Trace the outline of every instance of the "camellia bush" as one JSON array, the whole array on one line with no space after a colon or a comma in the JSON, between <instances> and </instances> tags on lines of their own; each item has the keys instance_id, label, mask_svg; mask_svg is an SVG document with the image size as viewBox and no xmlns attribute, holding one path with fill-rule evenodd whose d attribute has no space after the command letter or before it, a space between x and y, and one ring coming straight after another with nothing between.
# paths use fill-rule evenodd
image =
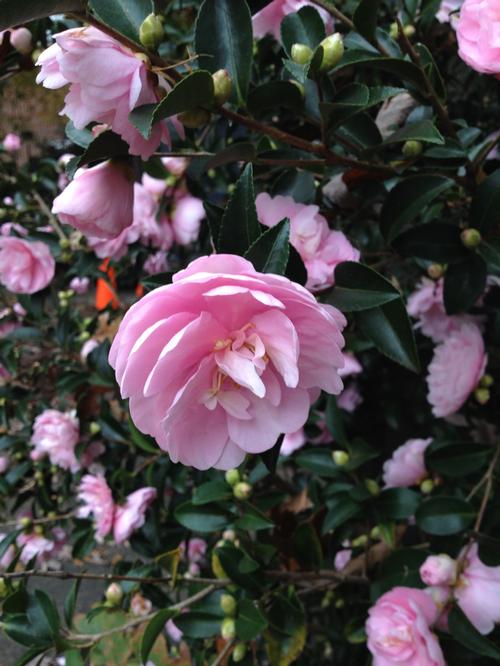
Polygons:
<instances>
[{"instance_id":1,"label":"camellia bush","mask_svg":"<svg viewBox=\"0 0 500 666\"><path fill-rule=\"evenodd\" d=\"M0 492L2 515L0 546L1 629L16 646L17 666L50 658L68 666L258 665L484 666L500 662L500 461L498 369L500 365L500 82L500 0L0 0L0 87L20 73L33 73L33 92L51 104L59 100L67 139L45 140L21 159L27 136L15 127L4 136L0 152ZM57 579L59 594L47 593L46 578ZM77 595L84 585L90 604Z\"/></svg>"}]
</instances>

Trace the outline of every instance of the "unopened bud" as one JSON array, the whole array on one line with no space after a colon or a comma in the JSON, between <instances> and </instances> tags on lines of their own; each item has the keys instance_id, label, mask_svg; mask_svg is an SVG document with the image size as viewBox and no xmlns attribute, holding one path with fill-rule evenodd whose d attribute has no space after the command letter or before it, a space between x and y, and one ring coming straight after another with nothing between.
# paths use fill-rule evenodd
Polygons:
<instances>
[{"instance_id":1,"label":"unopened bud","mask_svg":"<svg viewBox=\"0 0 500 666\"><path fill-rule=\"evenodd\" d=\"M444 275L445 271L445 267L441 264L433 263L435 264L431 264L427 269L428 276L435 280L439 279Z\"/></svg>"},{"instance_id":2,"label":"unopened bud","mask_svg":"<svg viewBox=\"0 0 500 666\"><path fill-rule=\"evenodd\" d=\"M186 127L191 129L195 129L207 124L210 120L211 115L210 112L202 108L198 108L183 112L177 115L180 122Z\"/></svg>"},{"instance_id":3,"label":"unopened bud","mask_svg":"<svg viewBox=\"0 0 500 666\"><path fill-rule=\"evenodd\" d=\"M43 479L43 472L39 470L36 470L34 474L34 478L37 480L39 480Z\"/></svg>"},{"instance_id":4,"label":"unopened bud","mask_svg":"<svg viewBox=\"0 0 500 666\"><path fill-rule=\"evenodd\" d=\"M233 489L233 493L236 499L243 500L247 500L251 496L252 492L252 487L249 483L245 482L240 482L235 485Z\"/></svg>"},{"instance_id":5,"label":"unopened bud","mask_svg":"<svg viewBox=\"0 0 500 666\"><path fill-rule=\"evenodd\" d=\"M108 587L105 592L105 597L107 602L111 605L116 606L120 604L123 598L123 592L121 586L117 583L111 583Z\"/></svg>"},{"instance_id":6,"label":"unopened bud","mask_svg":"<svg viewBox=\"0 0 500 666\"><path fill-rule=\"evenodd\" d=\"M83 332L79 334L78 339L80 342L84 342L88 340L91 337L89 332L87 331L83 331Z\"/></svg>"},{"instance_id":7,"label":"unopened bud","mask_svg":"<svg viewBox=\"0 0 500 666\"><path fill-rule=\"evenodd\" d=\"M223 539L227 541L233 542L236 538L236 534L234 530L228 529L223 532Z\"/></svg>"},{"instance_id":8,"label":"unopened bud","mask_svg":"<svg viewBox=\"0 0 500 666\"><path fill-rule=\"evenodd\" d=\"M148 50L155 50L162 40L164 36L164 32L163 23L161 17L152 13L145 18L140 27L139 32L140 43Z\"/></svg>"},{"instance_id":9,"label":"unopened bud","mask_svg":"<svg viewBox=\"0 0 500 666\"><path fill-rule=\"evenodd\" d=\"M334 461L336 465L340 466L344 466L348 464L350 460L350 457L348 453L344 451L340 450L335 450L332 454L333 461Z\"/></svg>"},{"instance_id":10,"label":"unopened bud","mask_svg":"<svg viewBox=\"0 0 500 666\"><path fill-rule=\"evenodd\" d=\"M59 241L59 245L62 250L70 248L70 241L66 238L61 238Z\"/></svg>"},{"instance_id":11,"label":"unopened bud","mask_svg":"<svg viewBox=\"0 0 500 666\"><path fill-rule=\"evenodd\" d=\"M425 480L421 482L420 487L421 492L424 494L430 494L433 490L435 485L433 480L431 479L425 479Z\"/></svg>"},{"instance_id":12,"label":"unopened bud","mask_svg":"<svg viewBox=\"0 0 500 666\"><path fill-rule=\"evenodd\" d=\"M461 231L461 238L463 245L467 248L471 249L476 247L480 244L482 239L481 234L477 229L473 228L469 228Z\"/></svg>"},{"instance_id":13,"label":"unopened bud","mask_svg":"<svg viewBox=\"0 0 500 666\"><path fill-rule=\"evenodd\" d=\"M323 49L323 58L320 67L320 71L325 72L330 70L337 65L342 58L344 53L344 47L342 35L339 33L334 33L323 40L320 45Z\"/></svg>"},{"instance_id":14,"label":"unopened bud","mask_svg":"<svg viewBox=\"0 0 500 666\"><path fill-rule=\"evenodd\" d=\"M398 25L395 21L390 25L389 34L392 39L397 39L398 37L399 32Z\"/></svg>"},{"instance_id":15,"label":"unopened bud","mask_svg":"<svg viewBox=\"0 0 500 666\"><path fill-rule=\"evenodd\" d=\"M419 141L413 140L408 140L403 144L402 151L403 155L407 158L411 158L419 156L422 152L423 148L423 144Z\"/></svg>"},{"instance_id":16,"label":"unopened bud","mask_svg":"<svg viewBox=\"0 0 500 666\"><path fill-rule=\"evenodd\" d=\"M226 471L225 475L225 479L226 481L229 485L234 486L238 483L239 483L241 479L239 471L236 469L231 469Z\"/></svg>"},{"instance_id":17,"label":"unopened bud","mask_svg":"<svg viewBox=\"0 0 500 666\"><path fill-rule=\"evenodd\" d=\"M0 598L5 598L3 597L7 596L8 590L5 580L2 576L0 579Z\"/></svg>"},{"instance_id":18,"label":"unopened bud","mask_svg":"<svg viewBox=\"0 0 500 666\"><path fill-rule=\"evenodd\" d=\"M489 389L485 388L477 388L474 392L474 396L477 402L481 405L485 405L490 399L490 393Z\"/></svg>"},{"instance_id":19,"label":"unopened bud","mask_svg":"<svg viewBox=\"0 0 500 666\"><path fill-rule=\"evenodd\" d=\"M370 533L370 538L373 540L380 540L382 535L381 536L381 531L379 526L374 526L376 527L373 527Z\"/></svg>"},{"instance_id":20,"label":"unopened bud","mask_svg":"<svg viewBox=\"0 0 500 666\"><path fill-rule=\"evenodd\" d=\"M23 516L19 521L19 525L23 528L28 528L32 523L32 519L28 516Z\"/></svg>"},{"instance_id":21,"label":"unopened bud","mask_svg":"<svg viewBox=\"0 0 500 666\"><path fill-rule=\"evenodd\" d=\"M238 643L235 647L232 654L232 660L236 663L240 662L241 661L245 658L247 650L246 644L244 643Z\"/></svg>"},{"instance_id":22,"label":"unopened bud","mask_svg":"<svg viewBox=\"0 0 500 666\"><path fill-rule=\"evenodd\" d=\"M377 497L380 494L381 490L379 485L375 480L371 479L366 479L365 482L365 486L369 492L373 497Z\"/></svg>"},{"instance_id":23,"label":"unopened bud","mask_svg":"<svg viewBox=\"0 0 500 666\"><path fill-rule=\"evenodd\" d=\"M0 400L0 407L4 407L6 403L6 399L5 397L1 397Z\"/></svg>"},{"instance_id":24,"label":"unopened bud","mask_svg":"<svg viewBox=\"0 0 500 666\"><path fill-rule=\"evenodd\" d=\"M211 558L211 562L212 570L215 576L220 579L224 579L228 577L220 562L220 560L217 554L213 553Z\"/></svg>"},{"instance_id":25,"label":"unopened bud","mask_svg":"<svg viewBox=\"0 0 500 666\"><path fill-rule=\"evenodd\" d=\"M223 611L226 615L231 617L235 615L237 608L237 604L236 600L232 595L228 594L223 594L220 599L220 606Z\"/></svg>"},{"instance_id":26,"label":"unopened bud","mask_svg":"<svg viewBox=\"0 0 500 666\"><path fill-rule=\"evenodd\" d=\"M230 618L225 618L221 624L221 636L226 640L231 640L235 637L236 633L235 623L234 619Z\"/></svg>"},{"instance_id":27,"label":"unopened bud","mask_svg":"<svg viewBox=\"0 0 500 666\"><path fill-rule=\"evenodd\" d=\"M100 424L94 421L89 424L89 430L92 435L95 435L99 433L101 429Z\"/></svg>"},{"instance_id":28,"label":"unopened bud","mask_svg":"<svg viewBox=\"0 0 500 666\"><path fill-rule=\"evenodd\" d=\"M484 374L480 381L480 386L486 388L487 388L491 387L494 383L494 379L491 375L487 374Z\"/></svg>"},{"instance_id":29,"label":"unopened bud","mask_svg":"<svg viewBox=\"0 0 500 666\"><path fill-rule=\"evenodd\" d=\"M214 101L217 106L222 106L229 100L232 90L232 80L227 70L225 69L220 69L213 74L212 77L214 85Z\"/></svg>"},{"instance_id":30,"label":"unopened bud","mask_svg":"<svg viewBox=\"0 0 500 666\"><path fill-rule=\"evenodd\" d=\"M336 609L341 609L345 607L345 600L341 598L340 598L335 601L335 605L334 603Z\"/></svg>"},{"instance_id":31,"label":"unopened bud","mask_svg":"<svg viewBox=\"0 0 500 666\"><path fill-rule=\"evenodd\" d=\"M44 532L44 530L42 526L40 525L35 525L33 529L34 534L38 535L39 536L43 536Z\"/></svg>"},{"instance_id":32,"label":"unopened bud","mask_svg":"<svg viewBox=\"0 0 500 666\"><path fill-rule=\"evenodd\" d=\"M365 534L363 534L352 540L351 544L353 548L356 548L363 547L367 544L368 540L368 536Z\"/></svg>"},{"instance_id":33,"label":"unopened bud","mask_svg":"<svg viewBox=\"0 0 500 666\"><path fill-rule=\"evenodd\" d=\"M404 35L409 38L413 37L415 34L416 30L414 26L410 24L411 25L408 25L404 26L403 31Z\"/></svg>"},{"instance_id":34,"label":"unopened bud","mask_svg":"<svg viewBox=\"0 0 500 666\"><path fill-rule=\"evenodd\" d=\"M310 62L313 55L313 51L308 45L299 43L292 44L291 53L291 59L297 64L302 65L306 65Z\"/></svg>"}]
</instances>

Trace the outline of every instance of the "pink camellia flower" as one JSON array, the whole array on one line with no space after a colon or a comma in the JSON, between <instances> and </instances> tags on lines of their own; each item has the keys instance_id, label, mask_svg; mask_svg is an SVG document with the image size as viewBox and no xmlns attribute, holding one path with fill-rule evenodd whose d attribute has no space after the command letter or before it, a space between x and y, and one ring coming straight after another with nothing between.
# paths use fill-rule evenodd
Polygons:
<instances>
[{"instance_id":1,"label":"pink camellia flower","mask_svg":"<svg viewBox=\"0 0 500 666\"><path fill-rule=\"evenodd\" d=\"M174 621L171 617L167 622L165 626L165 630L170 638L171 638L173 642L178 643L182 640L183 632L175 625Z\"/></svg>"},{"instance_id":2,"label":"pink camellia flower","mask_svg":"<svg viewBox=\"0 0 500 666\"><path fill-rule=\"evenodd\" d=\"M19 28L10 28L10 42L14 49L16 49L20 53L24 55L31 53L32 49L32 35L29 29L23 26Z\"/></svg>"},{"instance_id":3,"label":"pink camellia flower","mask_svg":"<svg viewBox=\"0 0 500 666\"><path fill-rule=\"evenodd\" d=\"M260 193L256 199L256 205L259 221L266 226L273 227L285 218L290 218L290 242L299 253L306 267L308 276L306 287L312 291L318 291L332 285L334 281L334 271L336 266L343 261L359 261L360 255L359 251L354 248L342 232L330 230L327 221L319 212L319 207L314 205L307 205L296 202L292 197L278 195L273 197L266 193Z\"/></svg>"},{"instance_id":4,"label":"pink camellia flower","mask_svg":"<svg viewBox=\"0 0 500 666\"><path fill-rule=\"evenodd\" d=\"M326 24L330 29L332 26L332 19L330 14L325 10L306 0L273 0L253 16L252 21L254 38L260 38L267 34L273 34L277 41L281 40L280 28L282 20L286 15L296 12L304 6L313 6L320 14Z\"/></svg>"},{"instance_id":5,"label":"pink camellia flower","mask_svg":"<svg viewBox=\"0 0 500 666\"><path fill-rule=\"evenodd\" d=\"M337 399L337 403L338 407L352 414L363 401L363 398L359 390L358 386L356 382L351 382L342 392Z\"/></svg>"},{"instance_id":6,"label":"pink camellia flower","mask_svg":"<svg viewBox=\"0 0 500 666\"><path fill-rule=\"evenodd\" d=\"M495 624L500 622L500 566L493 567L487 566L478 558L478 546L474 543L467 552L465 566L454 590L454 595L460 607L469 620L481 634L489 634L493 629Z\"/></svg>"},{"instance_id":7,"label":"pink camellia flower","mask_svg":"<svg viewBox=\"0 0 500 666\"><path fill-rule=\"evenodd\" d=\"M49 408L37 416L34 422L31 444L35 447L31 454L32 459L39 460L48 454L51 464L76 472L80 466L75 454L75 448L80 437L79 426L79 421L74 412L63 412Z\"/></svg>"},{"instance_id":8,"label":"pink camellia flower","mask_svg":"<svg viewBox=\"0 0 500 666\"><path fill-rule=\"evenodd\" d=\"M186 551L186 542L182 541L179 545L179 549L181 554L181 558L186 559L190 563L199 564L204 559L207 547L206 541L202 539L194 537L189 540L187 547L187 554Z\"/></svg>"},{"instance_id":9,"label":"pink camellia flower","mask_svg":"<svg viewBox=\"0 0 500 666\"><path fill-rule=\"evenodd\" d=\"M10 465L10 461L8 456L6 455L0 455L0 474L2 474L6 472Z\"/></svg>"},{"instance_id":10,"label":"pink camellia flower","mask_svg":"<svg viewBox=\"0 0 500 666\"><path fill-rule=\"evenodd\" d=\"M77 515L82 518L87 518L92 514L94 519L96 540L101 543L107 535L111 532L113 525L115 507L111 491L103 475L94 475L86 474L81 481L78 490L78 499L84 504L78 510Z\"/></svg>"},{"instance_id":11,"label":"pink camellia flower","mask_svg":"<svg viewBox=\"0 0 500 666\"><path fill-rule=\"evenodd\" d=\"M153 177L146 173L142 174L142 185L146 190L150 194L156 199L160 199L166 191L168 187L166 178L157 178Z\"/></svg>"},{"instance_id":12,"label":"pink camellia flower","mask_svg":"<svg viewBox=\"0 0 500 666\"><path fill-rule=\"evenodd\" d=\"M181 245L187 245L196 241L198 237L201 223L205 216L205 213L202 201L196 197L186 194L177 202L171 216L171 220L175 241Z\"/></svg>"},{"instance_id":13,"label":"pink camellia flower","mask_svg":"<svg viewBox=\"0 0 500 666\"><path fill-rule=\"evenodd\" d=\"M470 67L479 72L489 74L500 75L500 49L497 36L500 26L500 15L498 0L464 0L457 25L458 54Z\"/></svg>"},{"instance_id":14,"label":"pink camellia flower","mask_svg":"<svg viewBox=\"0 0 500 666\"><path fill-rule=\"evenodd\" d=\"M435 586L453 585L457 575L457 562L446 554L428 556L420 568L419 572L422 580L426 585Z\"/></svg>"},{"instance_id":15,"label":"pink camellia flower","mask_svg":"<svg viewBox=\"0 0 500 666\"><path fill-rule=\"evenodd\" d=\"M380 597L369 612L369 618L366 624L366 631L368 639L367 646L373 656L373 666L393 666L397 664L403 666L446 666L438 640L430 627L437 619L437 608L431 597L421 590L405 587L396 587Z\"/></svg>"},{"instance_id":16,"label":"pink camellia flower","mask_svg":"<svg viewBox=\"0 0 500 666\"><path fill-rule=\"evenodd\" d=\"M113 533L116 544L122 543L128 539L133 532L141 527L145 521L145 514L147 509L156 497L157 493L156 489L152 487L146 487L138 490L127 496L125 504L121 506L116 506L113 527Z\"/></svg>"},{"instance_id":17,"label":"pink camellia flower","mask_svg":"<svg viewBox=\"0 0 500 666\"><path fill-rule=\"evenodd\" d=\"M189 162L186 158L180 157L162 157L161 160L164 166L173 176L180 177L184 174L188 167Z\"/></svg>"},{"instance_id":18,"label":"pink camellia flower","mask_svg":"<svg viewBox=\"0 0 500 666\"><path fill-rule=\"evenodd\" d=\"M295 451L301 448L305 445L307 440L305 433L304 428L299 428L296 432L289 433L284 436L283 442L280 450L280 454L287 456L291 455Z\"/></svg>"},{"instance_id":19,"label":"pink camellia flower","mask_svg":"<svg viewBox=\"0 0 500 666\"><path fill-rule=\"evenodd\" d=\"M0 283L13 293L32 294L44 289L53 279L55 272L55 262L48 246L40 241L28 241L13 237L0 237Z\"/></svg>"},{"instance_id":20,"label":"pink camellia flower","mask_svg":"<svg viewBox=\"0 0 500 666\"><path fill-rule=\"evenodd\" d=\"M20 560L23 564L26 564L36 557L38 562L42 562L49 559L54 549L54 542L41 535L31 532L33 533L23 533L18 536L16 542L19 548L22 548Z\"/></svg>"},{"instance_id":21,"label":"pink camellia flower","mask_svg":"<svg viewBox=\"0 0 500 666\"><path fill-rule=\"evenodd\" d=\"M82 129L92 121L107 125L129 144L131 154L148 159L162 141L170 146L170 139L167 121L162 121L154 125L149 139L145 139L129 120L129 114L134 108L159 101L156 91L157 86L168 88L167 80L153 73L147 60L108 35L93 27L72 28L54 36L55 43L41 54L37 63L41 68L36 81L51 89L57 89L69 84L70 88L65 100L65 106L61 113L69 117L77 129ZM170 121L180 136L184 136L182 125L174 117Z\"/></svg>"},{"instance_id":22,"label":"pink camellia flower","mask_svg":"<svg viewBox=\"0 0 500 666\"><path fill-rule=\"evenodd\" d=\"M463 3L463 0L442 0L440 7L436 15L436 19L441 23L449 23L455 29L458 21L459 15L459 11Z\"/></svg>"},{"instance_id":23,"label":"pink camellia flower","mask_svg":"<svg viewBox=\"0 0 500 666\"><path fill-rule=\"evenodd\" d=\"M148 188L144 184L134 183L134 190L133 219L133 226L131 230L144 245L151 246L159 249L165 251L169 250L174 241L174 233L164 214L160 214L158 201Z\"/></svg>"},{"instance_id":24,"label":"pink camellia flower","mask_svg":"<svg viewBox=\"0 0 500 666\"><path fill-rule=\"evenodd\" d=\"M139 593L135 593L132 598L130 604L130 610L133 615L140 617L148 615L152 609L152 602L144 597Z\"/></svg>"},{"instance_id":25,"label":"pink camellia flower","mask_svg":"<svg viewBox=\"0 0 500 666\"><path fill-rule=\"evenodd\" d=\"M14 133L7 133L3 140L3 149L8 152L16 152L20 149L22 144L20 136Z\"/></svg>"},{"instance_id":26,"label":"pink camellia flower","mask_svg":"<svg viewBox=\"0 0 500 666\"><path fill-rule=\"evenodd\" d=\"M238 467L247 453L258 453L272 448L280 433L291 433L303 426L307 419L310 405L317 397L320 389L337 394L343 389L338 370L344 364L341 351L344 341L341 332L347 320L336 308L318 303L308 291L284 277L256 272L251 263L238 256L221 254L201 257L173 276L173 283L154 290L132 306L123 319L110 351L109 362L115 370L122 396L128 398L132 418L140 430L153 436L174 461L201 469Z\"/></svg>"},{"instance_id":27,"label":"pink camellia flower","mask_svg":"<svg viewBox=\"0 0 500 666\"><path fill-rule=\"evenodd\" d=\"M143 267L144 271L150 275L152 275L168 271L168 263L167 258L165 252L159 251L149 256L144 263Z\"/></svg>"},{"instance_id":28,"label":"pink camellia flower","mask_svg":"<svg viewBox=\"0 0 500 666\"><path fill-rule=\"evenodd\" d=\"M74 277L70 282L69 287L77 294L81 295L86 294L89 288L90 282L89 277Z\"/></svg>"},{"instance_id":29,"label":"pink camellia flower","mask_svg":"<svg viewBox=\"0 0 500 666\"><path fill-rule=\"evenodd\" d=\"M485 352L483 339L480 331L476 325L471 323L463 323L458 330L452 332L441 344L436 347L433 358L428 368L427 382L429 391L428 399L435 417L446 417L458 411L476 387L485 370L487 359Z\"/></svg>"},{"instance_id":30,"label":"pink camellia flower","mask_svg":"<svg viewBox=\"0 0 500 666\"><path fill-rule=\"evenodd\" d=\"M344 352L343 355L344 362L344 366L339 370L339 374L342 378L350 376L359 374L362 372L363 368L361 364L357 358L350 352Z\"/></svg>"},{"instance_id":31,"label":"pink camellia flower","mask_svg":"<svg viewBox=\"0 0 500 666\"><path fill-rule=\"evenodd\" d=\"M13 222L4 222L0 227L0 234L4 236L8 236L14 231L18 236L22 237L26 237L28 234L28 230L20 224Z\"/></svg>"},{"instance_id":32,"label":"pink camellia flower","mask_svg":"<svg viewBox=\"0 0 500 666\"><path fill-rule=\"evenodd\" d=\"M125 256L128 249L128 245L137 241L139 237L139 233L136 226L133 224L122 231L116 238L109 240L104 240L90 235L86 239L89 246L94 252L96 256L103 259L108 257L117 261Z\"/></svg>"},{"instance_id":33,"label":"pink camellia flower","mask_svg":"<svg viewBox=\"0 0 500 666\"><path fill-rule=\"evenodd\" d=\"M426 449L432 441L432 437L427 439L411 439L394 451L391 458L386 461L383 466L383 480L386 488L397 487L407 487L418 484L428 475L425 468L424 454Z\"/></svg>"},{"instance_id":34,"label":"pink camellia flower","mask_svg":"<svg viewBox=\"0 0 500 666\"><path fill-rule=\"evenodd\" d=\"M334 563L334 567L336 571L342 571L347 565L350 561L352 557L352 549L342 549L337 552L335 556Z\"/></svg>"},{"instance_id":35,"label":"pink camellia flower","mask_svg":"<svg viewBox=\"0 0 500 666\"><path fill-rule=\"evenodd\" d=\"M107 240L114 239L133 223L133 198L134 194L132 174L128 166L120 162L109 160L90 168L82 168L77 171L74 178L63 191L56 198L53 203L52 212L58 215L61 222L71 225L86 235Z\"/></svg>"}]
</instances>

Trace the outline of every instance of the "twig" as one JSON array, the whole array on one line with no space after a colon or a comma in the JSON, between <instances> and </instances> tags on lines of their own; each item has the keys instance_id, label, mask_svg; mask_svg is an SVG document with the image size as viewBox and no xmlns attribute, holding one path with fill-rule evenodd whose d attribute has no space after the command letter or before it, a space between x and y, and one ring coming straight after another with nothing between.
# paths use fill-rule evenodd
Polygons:
<instances>
[{"instance_id":1,"label":"twig","mask_svg":"<svg viewBox=\"0 0 500 666\"><path fill-rule=\"evenodd\" d=\"M354 23L328 0L312 0L313 3L324 9L328 12L335 18L339 21L343 23L349 30L355 30Z\"/></svg>"},{"instance_id":2,"label":"twig","mask_svg":"<svg viewBox=\"0 0 500 666\"><path fill-rule=\"evenodd\" d=\"M48 219L49 223L53 228L61 240L67 240L66 236L59 223L43 199L38 192L32 191L33 198L35 199L39 207Z\"/></svg>"},{"instance_id":3,"label":"twig","mask_svg":"<svg viewBox=\"0 0 500 666\"><path fill-rule=\"evenodd\" d=\"M369 581L364 575L357 576L344 574L340 572L329 570L321 570L316 572L302 571L270 571L266 572L266 575L273 578L284 578L299 583L302 581L306 582L310 581L331 580L341 583L351 583L363 585L368 585Z\"/></svg>"},{"instance_id":4,"label":"twig","mask_svg":"<svg viewBox=\"0 0 500 666\"><path fill-rule=\"evenodd\" d=\"M47 516L42 518L38 518L30 519L30 523L26 527L33 525L43 524L56 522L60 520L64 520L75 516L75 511L64 514L58 515L51 517ZM4 523L0 523L0 528L9 527L21 527L19 520L15 520L13 521L9 521Z\"/></svg>"},{"instance_id":5,"label":"twig","mask_svg":"<svg viewBox=\"0 0 500 666\"><path fill-rule=\"evenodd\" d=\"M210 666L219 666L223 661L230 653L234 645L234 640L229 640L231 641L227 642L222 651L217 655L216 659L212 662Z\"/></svg>"}]
</instances>

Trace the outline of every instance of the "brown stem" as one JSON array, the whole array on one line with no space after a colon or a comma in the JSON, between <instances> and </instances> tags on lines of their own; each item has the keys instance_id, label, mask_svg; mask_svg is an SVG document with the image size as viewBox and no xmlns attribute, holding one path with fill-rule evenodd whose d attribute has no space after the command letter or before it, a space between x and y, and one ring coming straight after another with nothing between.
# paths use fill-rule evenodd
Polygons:
<instances>
[{"instance_id":1,"label":"brown stem","mask_svg":"<svg viewBox=\"0 0 500 666\"><path fill-rule=\"evenodd\" d=\"M328 0L312 0L313 3L324 9L328 12L335 18L339 21L343 23L349 30L355 30L355 26L351 19L350 19L338 9L334 5L333 3Z\"/></svg>"},{"instance_id":2,"label":"brown stem","mask_svg":"<svg viewBox=\"0 0 500 666\"><path fill-rule=\"evenodd\" d=\"M302 571L270 571L266 572L266 575L273 578L284 579L296 582L309 581L332 580L341 583L351 583L363 585L368 585L369 581L366 577L350 575L335 571L329 570L321 570L316 572Z\"/></svg>"},{"instance_id":3,"label":"brown stem","mask_svg":"<svg viewBox=\"0 0 500 666\"><path fill-rule=\"evenodd\" d=\"M70 518L75 517L75 511L64 514L58 515L51 517L47 516L47 517L40 518L30 519L30 523L26 526L29 527L32 525L44 524L56 522ZM20 527L20 523L18 519L13 521L9 521L4 523L0 523L0 528L9 527Z\"/></svg>"},{"instance_id":4,"label":"brown stem","mask_svg":"<svg viewBox=\"0 0 500 666\"><path fill-rule=\"evenodd\" d=\"M229 640L226 644L222 650L217 656L214 661L209 666L219 666L230 653L234 645L234 640Z\"/></svg>"}]
</instances>

